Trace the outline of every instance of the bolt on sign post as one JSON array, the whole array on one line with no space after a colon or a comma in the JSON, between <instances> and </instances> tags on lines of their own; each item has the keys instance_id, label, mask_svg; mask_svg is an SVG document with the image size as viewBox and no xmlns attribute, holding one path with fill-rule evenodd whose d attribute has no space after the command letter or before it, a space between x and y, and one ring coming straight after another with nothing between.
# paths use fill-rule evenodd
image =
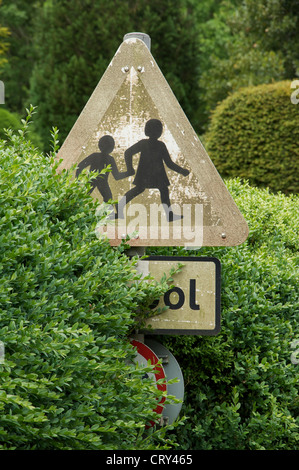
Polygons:
<instances>
[{"instance_id":1,"label":"bolt on sign post","mask_svg":"<svg viewBox=\"0 0 299 470\"><path fill-rule=\"evenodd\" d=\"M117 202L109 206L111 211L109 223L97 228L99 236L107 236L113 246L120 244L122 239L135 233L139 234L128 243L135 247L158 246L181 246L193 248L203 246L231 246L241 244L248 236L247 224L236 205L151 54L149 36L142 33L133 33L126 36L63 144L58 155L62 160L60 169L69 169L72 165L76 166L75 176L85 169L100 171L109 165L110 171L91 180L90 194L101 203Z\"/></svg>"}]
</instances>

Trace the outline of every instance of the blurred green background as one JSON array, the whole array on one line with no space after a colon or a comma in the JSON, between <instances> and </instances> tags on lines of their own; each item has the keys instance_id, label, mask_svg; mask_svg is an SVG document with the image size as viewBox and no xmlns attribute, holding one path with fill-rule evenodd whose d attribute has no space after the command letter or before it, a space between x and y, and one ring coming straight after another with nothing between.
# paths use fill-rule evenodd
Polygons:
<instances>
[{"instance_id":1,"label":"blurred green background","mask_svg":"<svg viewBox=\"0 0 299 470\"><path fill-rule=\"evenodd\" d=\"M210 156L222 176L241 176L254 184L289 193L298 191L298 185L289 177L286 184L272 183L271 171L279 172L282 165L272 164L287 156L285 165L296 180L298 155L293 145L285 145L284 139L296 141L299 134L295 124L299 109L291 103L291 83L299 74L299 33L298 2L293 0L201 0L114 0L109 2L100 0L1 0L0 5L0 79L5 83L5 104L0 106L0 128L6 127L8 116L3 109L13 114L10 125L16 128L16 116L23 119L26 107L32 104L37 107L37 114L31 130L31 138L39 148L48 152L51 126L58 127L61 145L104 72L126 33L140 30L151 37L151 51L193 127L208 148L211 137ZM235 161L239 159L238 151L228 143L237 136L221 125L222 131L229 136L218 149L214 144L215 136L207 131L218 126L214 112L229 96L244 88L252 95L257 85L271 85L283 81L286 85L283 99L264 88L258 92L260 108L267 100L266 121L260 113L258 119L263 121L258 130L259 135L254 144L254 158L247 148L253 132L244 121L244 110L248 104L246 97L233 110L233 119L242 134L242 149L246 161L241 170L236 169ZM289 122L283 136L276 134L272 148L264 154L264 139L271 139L272 123L277 124L277 116ZM255 121L257 109L254 104L250 120ZM228 127L231 121L225 116L223 120ZM233 171L228 171L227 154Z\"/></svg>"},{"instance_id":2,"label":"blurred green background","mask_svg":"<svg viewBox=\"0 0 299 470\"><path fill-rule=\"evenodd\" d=\"M172 434L180 449L298 450L298 350L297 346L299 301L298 288L298 184L299 96L291 101L295 81L299 75L299 4L297 0L110 0L0 0L0 79L5 85L5 104L0 104L0 138L9 138L2 130L8 127L18 130L30 104L38 108L29 134L34 145L47 154L51 147L51 128L57 126L61 145L107 67L126 33L139 30L151 36L151 51L169 84L248 223L250 231L248 239L241 246L224 248L205 248L192 252L193 256L216 256L222 263L221 333L214 337L183 336L159 338L175 355L183 371L185 383L185 398L181 415L187 418ZM32 444L31 429L26 421L16 420L17 434L8 424L2 438L8 446L20 446L20 435L29 449ZM7 145L3 141L2 158L10 163L22 146L16 139ZM187 256L188 252L181 247L169 248L147 248L147 254ZM6 385L27 400L36 400L34 392L31 397L17 375L17 382ZM50 449L62 445L63 435L48 443L51 427L47 427L44 436ZM40 181L39 168L31 164L33 181ZM20 204L18 215L22 227L22 210L27 210L27 199L24 195L24 208ZM46 194L42 186L37 186L36 199L44 198ZM36 157L34 149L23 152L29 162ZM79 448L90 448L91 444L83 438ZM33 429L40 440L39 422ZM106 294L118 292L116 283ZM89 418L89 411L81 418L84 425ZM11 395L7 395L8 413L11 407ZM1 181L9 181L10 168ZM15 233L8 227L7 240ZM64 198L57 198L57 205L64 204ZM19 191L18 180L12 189ZM13 373L24 373L21 367ZM70 432L80 430L78 424ZM3 269L10 270L7 262Z\"/></svg>"}]
</instances>

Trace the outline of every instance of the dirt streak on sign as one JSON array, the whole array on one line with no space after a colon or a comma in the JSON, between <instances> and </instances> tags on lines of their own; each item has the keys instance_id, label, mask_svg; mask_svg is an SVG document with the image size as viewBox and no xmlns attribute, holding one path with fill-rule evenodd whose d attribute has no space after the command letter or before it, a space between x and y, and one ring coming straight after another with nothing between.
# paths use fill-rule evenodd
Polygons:
<instances>
[{"instance_id":1,"label":"dirt streak on sign","mask_svg":"<svg viewBox=\"0 0 299 470\"><path fill-rule=\"evenodd\" d=\"M62 160L60 169L76 166L76 177L85 169L100 171L109 167L110 172L91 180L90 193L102 203L118 202L110 205L111 213L110 220L105 227L98 226L98 236L108 236L112 245L118 245L125 236L137 231L139 236L129 242L133 246L232 246L242 243L248 236L248 227L222 180L181 108L145 43L136 37L124 40L65 141L58 155Z\"/></svg>"},{"instance_id":2,"label":"dirt streak on sign","mask_svg":"<svg viewBox=\"0 0 299 470\"><path fill-rule=\"evenodd\" d=\"M173 286L159 299L151 306L153 310L157 307L168 307L167 311L152 317L147 320L146 327L150 326L152 330L145 330L147 334L181 334L216 335L220 330L220 288L221 266L218 258L204 257L181 257L151 256L146 259L138 261L137 270L145 275L149 274L158 281L162 278L164 273L169 273L171 269L177 267L179 263L183 265L180 272L176 273L173 277Z\"/></svg>"}]
</instances>

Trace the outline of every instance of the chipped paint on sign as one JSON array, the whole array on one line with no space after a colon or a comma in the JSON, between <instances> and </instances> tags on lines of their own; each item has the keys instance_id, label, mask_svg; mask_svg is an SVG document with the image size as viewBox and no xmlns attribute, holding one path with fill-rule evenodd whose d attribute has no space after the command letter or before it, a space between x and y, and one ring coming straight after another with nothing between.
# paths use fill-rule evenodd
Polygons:
<instances>
[{"instance_id":1,"label":"chipped paint on sign","mask_svg":"<svg viewBox=\"0 0 299 470\"><path fill-rule=\"evenodd\" d=\"M145 125L151 119L159 119L162 123L162 117L147 92L137 71L132 66L119 90L102 119L94 131L81 154L78 160L78 164L88 155L97 151L99 139L106 134L112 136L115 142L115 148L112 155L120 172L126 172L126 166L124 156L126 149L145 138ZM165 122L163 122L163 133L160 139L166 146L172 161L180 166L189 170L189 175L185 178L180 174L166 167L166 171L169 182L169 197L173 207L182 209L184 204L190 206L186 210L188 214L189 221L184 217L188 224L188 233L195 231L195 213L190 214L191 207L197 205L203 205L203 225L212 225L220 222L220 217L211 210L211 205L189 165L170 130ZM144 229L148 224L147 220L148 216L155 208L161 205L159 190L155 188L146 188L140 195L136 196L132 202L128 203L126 210L127 228L122 226L120 231L128 233L134 232L133 222L135 217L135 211L129 208L135 205L143 205L147 212L141 223ZM131 176L120 181L110 176L109 183L113 200L119 200L134 187L134 177ZM140 155L136 154L133 160L133 166L137 169ZM188 235L182 243L190 245L193 240ZM102 197L95 187L94 194L100 201ZM197 245L202 243L197 236ZM179 222L183 231L183 220ZM136 228L140 232L140 222Z\"/></svg>"},{"instance_id":2,"label":"chipped paint on sign","mask_svg":"<svg viewBox=\"0 0 299 470\"><path fill-rule=\"evenodd\" d=\"M74 163L78 165L77 175L84 168L99 169L108 164L114 167L109 175L92 183L91 193L100 203L109 199L120 203L113 206L114 226L98 227L98 236L108 236L112 245L118 245L123 237L137 231L139 235L129 242L134 246L160 245L202 246L217 245L232 245L241 243L247 235L248 227L179 105L145 44L137 38L129 38L120 47L58 154L63 160L62 168L68 168ZM146 126L153 123L161 125L161 132L154 129L150 135L146 131ZM237 216L236 221L232 216L233 211ZM105 146L103 138L107 139ZM225 231L226 237L221 236Z\"/></svg>"}]
</instances>

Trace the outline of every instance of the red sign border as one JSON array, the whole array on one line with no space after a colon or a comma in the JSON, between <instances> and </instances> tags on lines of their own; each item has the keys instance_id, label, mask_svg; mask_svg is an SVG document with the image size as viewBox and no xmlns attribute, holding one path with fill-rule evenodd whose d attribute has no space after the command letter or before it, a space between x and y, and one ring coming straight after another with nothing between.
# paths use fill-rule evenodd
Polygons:
<instances>
[{"instance_id":1,"label":"red sign border","mask_svg":"<svg viewBox=\"0 0 299 470\"><path fill-rule=\"evenodd\" d=\"M148 346L141 342L133 339L131 342L132 345L137 348L137 352L143 357L147 360L150 360L152 365L156 365L154 374L157 381L161 379L165 379L165 382L157 383L157 389L163 392L167 392L166 376L163 368L161 364L158 364L159 359L156 355ZM157 406L154 410L157 414L162 414L164 406L164 402L166 401L166 397L164 395Z\"/></svg>"}]
</instances>

